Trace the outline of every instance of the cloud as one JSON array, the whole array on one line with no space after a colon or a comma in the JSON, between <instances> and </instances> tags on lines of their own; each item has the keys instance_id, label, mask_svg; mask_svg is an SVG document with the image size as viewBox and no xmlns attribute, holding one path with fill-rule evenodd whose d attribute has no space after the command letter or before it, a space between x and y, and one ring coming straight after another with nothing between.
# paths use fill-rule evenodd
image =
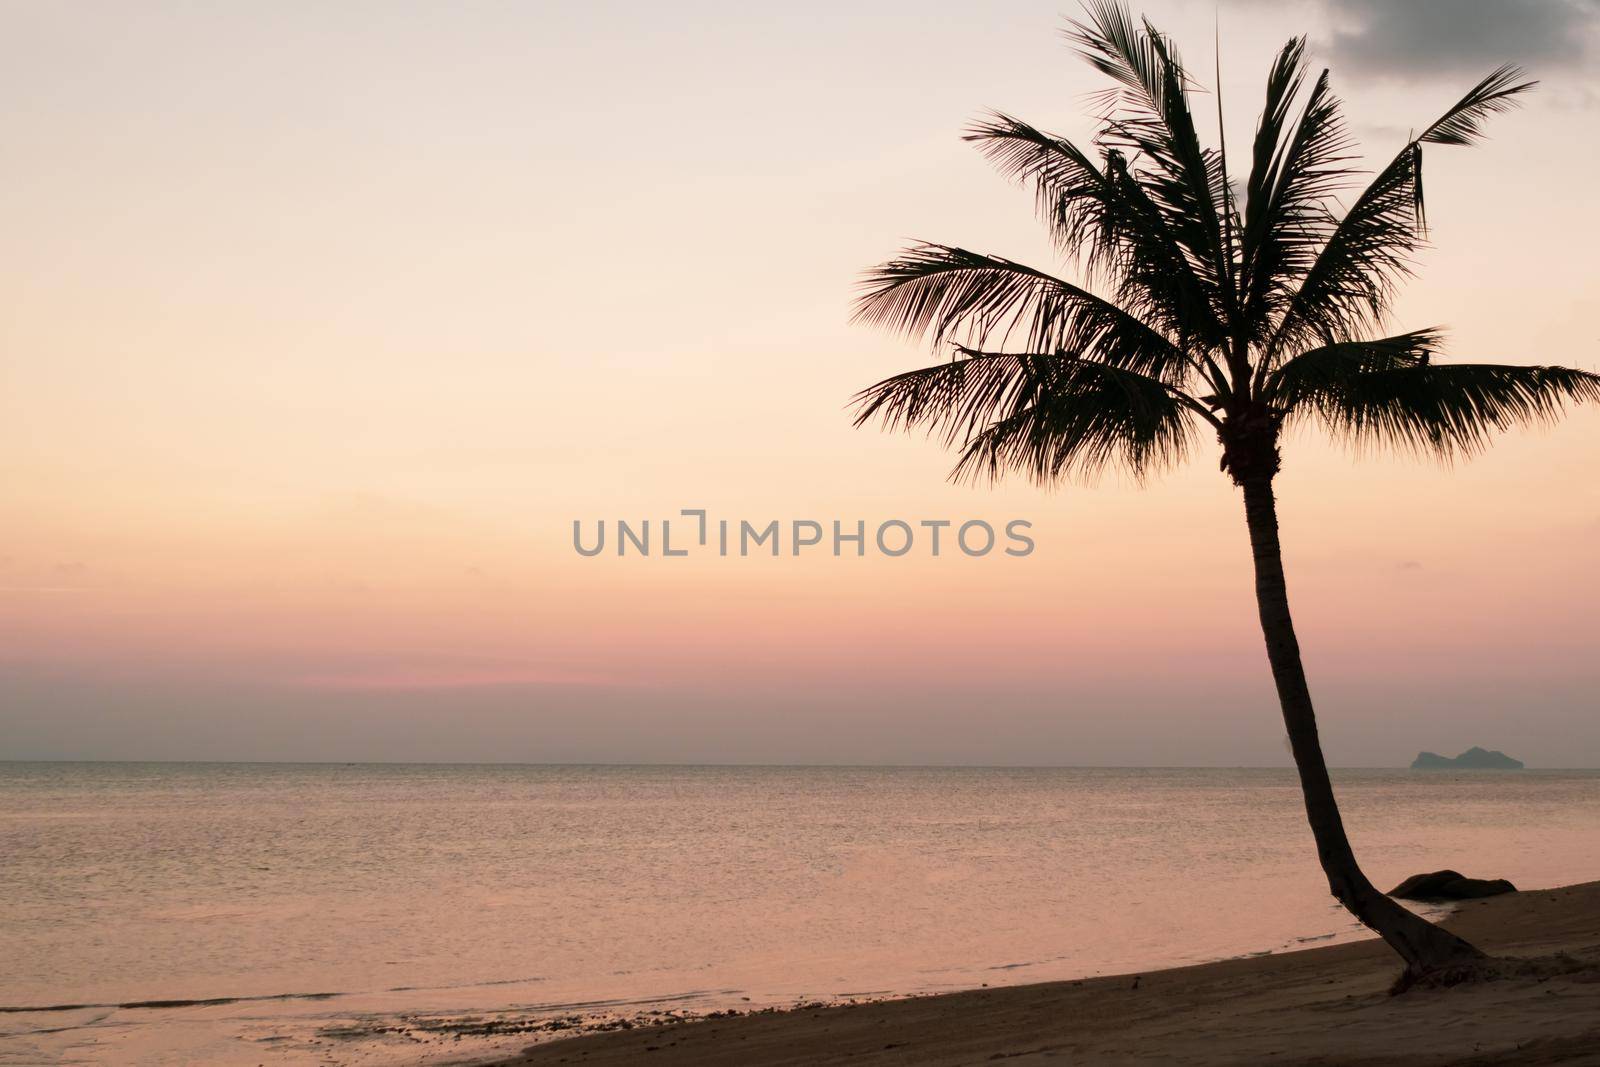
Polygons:
<instances>
[{"instance_id":1,"label":"cloud","mask_svg":"<svg viewBox=\"0 0 1600 1067\"><path fill-rule=\"evenodd\" d=\"M384 671L354 671L300 675L287 679L288 684L313 689L356 692L417 691L500 687L547 687L601 686L620 687L629 683L599 675L557 670L470 670L448 671L417 669Z\"/></svg>"},{"instance_id":2,"label":"cloud","mask_svg":"<svg viewBox=\"0 0 1600 1067\"><path fill-rule=\"evenodd\" d=\"M1327 0L1321 5L1331 28L1320 43L1338 69L1399 80L1420 80L1442 75L1482 75L1502 63L1520 64L1536 77L1561 68L1579 67L1600 51L1600 0Z\"/></svg>"},{"instance_id":3,"label":"cloud","mask_svg":"<svg viewBox=\"0 0 1600 1067\"><path fill-rule=\"evenodd\" d=\"M514 688L632 687L641 684L636 678L614 677L607 673L578 669L540 659L506 659L456 654L438 650L415 650L407 652L381 652L343 657L338 661L306 664L285 663L272 668L259 679L296 688L335 692L366 693Z\"/></svg>"}]
</instances>

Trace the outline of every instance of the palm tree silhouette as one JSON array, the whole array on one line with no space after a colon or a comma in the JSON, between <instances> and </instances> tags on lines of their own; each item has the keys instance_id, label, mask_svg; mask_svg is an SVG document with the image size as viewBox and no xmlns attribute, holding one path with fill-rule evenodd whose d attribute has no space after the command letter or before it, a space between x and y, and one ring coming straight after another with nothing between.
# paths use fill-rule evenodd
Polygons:
<instances>
[{"instance_id":1,"label":"palm tree silhouette","mask_svg":"<svg viewBox=\"0 0 1600 1067\"><path fill-rule=\"evenodd\" d=\"M1067 33L1079 54L1113 82L1099 97L1092 152L999 112L976 122L967 135L1003 173L1034 186L1041 215L1064 259L1082 269L1083 286L1004 258L940 244L917 244L866 274L855 320L952 347L949 361L888 378L857 394L857 426L875 420L892 429L925 428L961 451L952 478L1025 474L1044 484L1117 466L1139 479L1187 458L1203 425L1216 432L1223 470L1242 491L1253 556L1261 627L1321 864L1334 897L1405 959L1405 982L1431 972L1470 967L1483 953L1378 892L1355 861L1329 780L1287 600L1273 490L1283 426L1297 419L1317 419L1338 438L1448 458L1478 452L1495 430L1557 418L1566 401L1600 401L1600 376L1566 368L1434 362L1442 334L1431 328L1381 337L1391 298L1426 233L1421 175L1424 145L1472 145L1489 115L1509 109L1533 85L1507 66L1493 72L1406 144L1340 214L1337 197L1352 184L1353 147L1325 72L1309 79L1303 37L1288 41L1271 68L1243 192L1230 182L1224 149L1202 147L1190 103L1195 84L1168 38L1117 2L1094 0Z\"/></svg>"}]
</instances>

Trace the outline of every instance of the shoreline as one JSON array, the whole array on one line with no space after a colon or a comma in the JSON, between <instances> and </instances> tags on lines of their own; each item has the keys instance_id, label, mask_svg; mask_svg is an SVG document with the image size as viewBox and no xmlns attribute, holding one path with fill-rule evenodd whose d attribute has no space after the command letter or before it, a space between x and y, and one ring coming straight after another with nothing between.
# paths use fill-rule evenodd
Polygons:
<instances>
[{"instance_id":1,"label":"shoreline","mask_svg":"<svg viewBox=\"0 0 1600 1067\"><path fill-rule=\"evenodd\" d=\"M1395 997L1387 991L1400 969L1394 954L1375 939L1147 972L834 1005L800 1005L561 1038L532 1045L516 1056L485 1061L501 1067L651 1063L662 1067L773 1064L950 1065L984 1063L1101 1063L1449 1065L1600 1064L1600 881L1463 902L1445 924L1493 955L1531 958L1565 954L1583 967L1569 974L1506 976L1447 989L1417 989Z\"/></svg>"}]
</instances>

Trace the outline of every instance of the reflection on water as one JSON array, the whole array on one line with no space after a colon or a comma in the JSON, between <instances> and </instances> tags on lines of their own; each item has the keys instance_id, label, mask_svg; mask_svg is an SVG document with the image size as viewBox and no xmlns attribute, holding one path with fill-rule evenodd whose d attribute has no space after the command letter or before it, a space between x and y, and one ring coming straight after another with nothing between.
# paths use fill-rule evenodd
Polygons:
<instances>
[{"instance_id":1,"label":"reflection on water","mask_svg":"<svg viewBox=\"0 0 1600 1067\"><path fill-rule=\"evenodd\" d=\"M1130 970L1317 943L1356 934L1321 884L1292 771L1258 770L734 768L12 763L0 768L0 1007L81 1006L67 1012L0 1013L0 1064L40 1055L121 1063L138 1056L271 1062L280 1045L303 1054L317 1028L337 1055L365 1062L426 1052L346 1041L328 1020L510 1010L530 1026L597 1002L655 1005L675 996L702 1010L841 996L913 992ZM1438 866L1542 886L1600 878L1600 772L1436 773L1349 770L1336 775L1357 852L1380 887ZM259 1000L128 1010L119 1004L333 993L334 1000Z\"/></svg>"}]
</instances>

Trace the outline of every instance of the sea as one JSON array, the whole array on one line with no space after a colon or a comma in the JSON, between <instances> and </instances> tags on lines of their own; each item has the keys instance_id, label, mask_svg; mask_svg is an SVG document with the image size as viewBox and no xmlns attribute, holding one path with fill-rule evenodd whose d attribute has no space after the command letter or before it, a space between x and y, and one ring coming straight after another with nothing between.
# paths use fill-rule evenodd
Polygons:
<instances>
[{"instance_id":1,"label":"sea","mask_svg":"<svg viewBox=\"0 0 1600 1067\"><path fill-rule=\"evenodd\" d=\"M1332 901L1319 871L1292 769L627 766L0 762L0 1064L429 1064L483 1061L580 1030L710 1014L1122 973L1333 943L1366 935ZM1600 771L1430 772L1349 769L1333 774L1349 832L1366 870L1383 889L1414 873L1447 867L1532 888L1600 879Z\"/></svg>"}]
</instances>

